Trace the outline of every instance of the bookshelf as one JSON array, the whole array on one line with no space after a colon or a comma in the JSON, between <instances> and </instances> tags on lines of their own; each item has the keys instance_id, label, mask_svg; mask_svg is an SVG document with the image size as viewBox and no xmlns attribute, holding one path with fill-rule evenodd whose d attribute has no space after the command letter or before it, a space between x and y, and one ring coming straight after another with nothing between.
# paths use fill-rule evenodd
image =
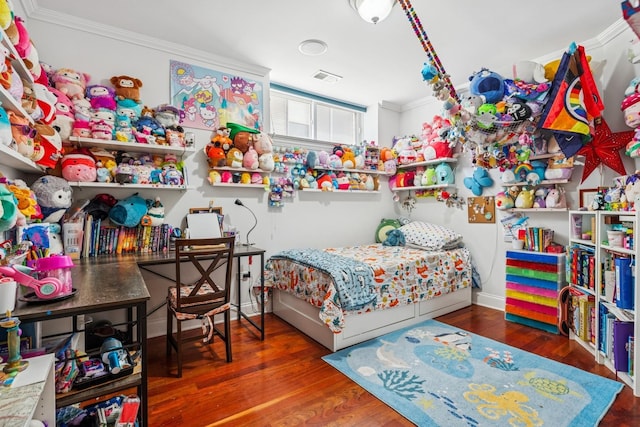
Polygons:
<instances>
[{"instance_id":1,"label":"bookshelf","mask_svg":"<svg viewBox=\"0 0 640 427\"><path fill-rule=\"evenodd\" d=\"M631 388L635 396L640 396L640 382L636 380L634 369L640 361L640 357L635 347L635 338L640 331L640 323L635 320L635 309L640 306L640 297L636 288L638 245L634 237L639 225L638 213L622 211L569 211L570 235L567 263L567 280L571 287L575 324L569 337L579 343L593 354L597 363L602 364L615 373L617 377Z\"/></svg>"}]
</instances>

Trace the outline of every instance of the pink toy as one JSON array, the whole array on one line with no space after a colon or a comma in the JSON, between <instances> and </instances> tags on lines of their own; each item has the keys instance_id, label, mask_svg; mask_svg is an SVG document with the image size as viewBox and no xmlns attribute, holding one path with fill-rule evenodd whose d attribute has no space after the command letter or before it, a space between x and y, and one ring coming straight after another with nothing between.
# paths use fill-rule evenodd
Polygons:
<instances>
[{"instance_id":1,"label":"pink toy","mask_svg":"<svg viewBox=\"0 0 640 427\"><path fill-rule=\"evenodd\" d=\"M63 178L71 182L92 182L96 180L97 176L97 170L96 163L93 157L80 151L74 151L63 156L61 162Z\"/></svg>"},{"instance_id":2,"label":"pink toy","mask_svg":"<svg viewBox=\"0 0 640 427\"><path fill-rule=\"evenodd\" d=\"M257 152L253 147L249 147L247 151L243 157L243 167L245 168L254 170L258 168L259 164L259 156Z\"/></svg>"},{"instance_id":3,"label":"pink toy","mask_svg":"<svg viewBox=\"0 0 640 427\"><path fill-rule=\"evenodd\" d=\"M90 78L88 74L75 71L75 70L67 68L61 68L54 72L51 78L55 88L66 94L71 100L85 97L85 90Z\"/></svg>"},{"instance_id":4,"label":"pink toy","mask_svg":"<svg viewBox=\"0 0 640 427\"><path fill-rule=\"evenodd\" d=\"M95 84L97 85L91 85L86 88L86 99L90 100L91 107L95 110L102 108L114 111L116 110L115 92L113 88L107 86L101 85Z\"/></svg>"},{"instance_id":5,"label":"pink toy","mask_svg":"<svg viewBox=\"0 0 640 427\"><path fill-rule=\"evenodd\" d=\"M15 45L16 50L21 58L24 58L28 56L30 47L31 47L29 34L27 30L21 17L16 16L14 20L16 27L18 35L18 41Z\"/></svg>"},{"instance_id":6,"label":"pink toy","mask_svg":"<svg viewBox=\"0 0 640 427\"><path fill-rule=\"evenodd\" d=\"M72 135L78 137L91 138L91 130L89 121L80 120L76 120L73 125Z\"/></svg>"},{"instance_id":7,"label":"pink toy","mask_svg":"<svg viewBox=\"0 0 640 427\"><path fill-rule=\"evenodd\" d=\"M0 266L0 274L12 278L21 285L29 287L33 289L37 297L43 299L52 299L64 295L65 285L58 279L54 277L49 277L39 280L30 275L33 270L28 267L13 265L9 266Z\"/></svg>"},{"instance_id":8,"label":"pink toy","mask_svg":"<svg viewBox=\"0 0 640 427\"><path fill-rule=\"evenodd\" d=\"M108 122L104 120L93 120L90 122L91 136L92 138L106 140L112 140L113 134L113 128L114 130L113 124Z\"/></svg>"}]
</instances>

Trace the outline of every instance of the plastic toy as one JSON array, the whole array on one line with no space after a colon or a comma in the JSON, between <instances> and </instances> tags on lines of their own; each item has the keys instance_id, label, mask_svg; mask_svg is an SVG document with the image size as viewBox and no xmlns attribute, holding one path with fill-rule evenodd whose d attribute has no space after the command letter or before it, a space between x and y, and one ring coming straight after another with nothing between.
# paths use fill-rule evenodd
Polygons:
<instances>
[{"instance_id":1,"label":"plastic toy","mask_svg":"<svg viewBox=\"0 0 640 427\"><path fill-rule=\"evenodd\" d=\"M474 195L478 196L482 195L484 187L490 187L493 183L493 179L489 175L487 170L483 168L476 168L474 171L473 176L464 178L464 185L471 190Z\"/></svg>"}]
</instances>

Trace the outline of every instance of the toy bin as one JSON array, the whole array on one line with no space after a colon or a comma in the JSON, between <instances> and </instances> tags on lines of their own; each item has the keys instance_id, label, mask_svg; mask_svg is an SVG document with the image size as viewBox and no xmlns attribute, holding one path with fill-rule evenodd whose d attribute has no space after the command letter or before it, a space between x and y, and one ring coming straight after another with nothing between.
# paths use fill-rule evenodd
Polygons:
<instances>
[{"instance_id":1,"label":"toy bin","mask_svg":"<svg viewBox=\"0 0 640 427\"><path fill-rule=\"evenodd\" d=\"M64 287L60 295L61 296L68 295L73 292L71 272L71 269L74 265L70 256L65 255L55 256L36 259L35 270L40 280L49 277L53 277L59 279L62 283Z\"/></svg>"}]
</instances>

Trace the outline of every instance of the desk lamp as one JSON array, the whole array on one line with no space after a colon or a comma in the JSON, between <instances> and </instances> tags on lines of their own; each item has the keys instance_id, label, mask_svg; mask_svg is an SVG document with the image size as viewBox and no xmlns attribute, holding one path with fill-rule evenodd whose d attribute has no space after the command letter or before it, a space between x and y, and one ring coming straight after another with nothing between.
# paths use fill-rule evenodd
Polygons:
<instances>
[{"instance_id":1,"label":"desk lamp","mask_svg":"<svg viewBox=\"0 0 640 427\"><path fill-rule=\"evenodd\" d=\"M249 241L249 237L250 233L254 230L257 225L257 219L253 211L245 205L243 203L240 199L236 199L234 203L239 206L241 206L247 209L252 215L254 219L254 224L251 228L247 233L246 238L246 243L241 244L248 247L253 245L256 243L250 243Z\"/></svg>"}]
</instances>

